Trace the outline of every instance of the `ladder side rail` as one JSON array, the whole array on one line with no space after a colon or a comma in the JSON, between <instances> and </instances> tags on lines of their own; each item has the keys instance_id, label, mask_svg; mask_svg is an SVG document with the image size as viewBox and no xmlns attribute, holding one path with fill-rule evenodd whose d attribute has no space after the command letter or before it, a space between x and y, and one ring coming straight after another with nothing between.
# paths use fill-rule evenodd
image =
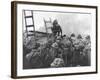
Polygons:
<instances>
[{"instance_id":1,"label":"ladder side rail","mask_svg":"<svg viewBox=\"0 0 100 80\"><path fill-rule=\"evenodd\" d=\"M48 40L49 38L49 34L48 30L52 28L48 27L47 27L46 23L51 23L52 24L51 18L48 18L51 20L47 21L44 19L45 26L47 35Z\"/></svg>"},{"instance_id":2,"label":"ladder side rail","mask_svg":"<svg viewBox=\"0 0 100 80\"><path fill-rule=\"evenodd\" d=\"M26 26L27 26L27 21L25 17L26 16L25 9L24 11L23 9L24 13L25 24L27 36L28 38L28 30Z\"/></svg>"},{"instance_id":3,"label":"ladder side rail","mask_svg":"<svg viewBox=\"0 0 100 80\"><path fill-rule=\"evenodd\" d=\"M46 23L45 18L44 20L46 32L47 33L48 33Z\"/></svg>"},{"instance_id":4,"label":"ladder side rail","mask_svg":"<svg viewBox=\"0 0 100 80\"><path fill-rule=\"evenodd\" d=\"M44 19L45 26L47 35L47 41L49 38L48 34L49 36L48 29L46 23L49 23Z\"/></svg>"},{"instance_id":5,"label":"ladder side rail","mask_svg":"<svg viewBox=\"0 0 100 80\"><path fill-rule=\"evenodd\" d=\"M33 32L35 44L36 43L35 39L36 41L36 34L35 29L34 20L33 11L31 10L32 17L33 27Z\"/></svg>"}]
</instances>

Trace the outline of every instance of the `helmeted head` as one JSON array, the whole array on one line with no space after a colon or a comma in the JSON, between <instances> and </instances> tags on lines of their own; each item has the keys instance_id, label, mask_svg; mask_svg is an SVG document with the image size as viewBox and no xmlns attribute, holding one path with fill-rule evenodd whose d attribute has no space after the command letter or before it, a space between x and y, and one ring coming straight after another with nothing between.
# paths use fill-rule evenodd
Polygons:
<instances>
[{"instance_id":1,"label":"helmeted head","mask_svg":"<svg viewBox=\"0 0 100 80\"><path fill-rule=\"evenodd\" d=\"M74 33L72 33L70 37L70 38L72 41L73 42L74 42L76 38Z\"/></svg>"},{"instance_id":2,"label":"helmeted head","mask_svg":"<svg viewBox=\"0 0 100 80\"><path fill-rule=\"evenodd\" d=\"M85 38L88 40L90 40L90 35L87 35Z\"/></svg>"},{"instance_id":3,"label":"helmeted head","mask_svg":"<svg viewBox=\"0 0 100 80\"><path fill-rule=\"evenodd\" d=\"M73 33L69 36L71 37L75 37L75 34Z\"/></svg>"},{"instance_id":4,"label":"helmeted head","mask_svg":"<svg viewBox=\"0 0 100 80\"><path fill-rule=\"evenodd\" d=\"M82 36L79 34L77 37L77 39L82 39Z\"/></svg>"},{"instance_id":5,"label":"helmeted head","mask_svg":"<svg viewBox=\"0 0 100 80\"><path fill-rule=\"evenodd\" d=\"M58 24L58 22L56 18L53 22L53 26L54 25Z\"/></svg>"},{"instance_id":6,"label":"helmeted head","mask_svg":"<svg viewBox=\"0 0 100 80\"><path fill-rule=\"evenodd\" d=\"M58 44L56 43L54 43L51 45L52 47L57 49L58 48Z\"/></svg>"},{"instance_id":7,"label":"helmeted head","mask_svg":"<svg viewBox=\"0 0 100 80\"><path fill-rule=\"evenodd\" d=\"M59 43L61 42L61 36L59 36L56 38L56 42Z\"/></svg>"}]
</instances>

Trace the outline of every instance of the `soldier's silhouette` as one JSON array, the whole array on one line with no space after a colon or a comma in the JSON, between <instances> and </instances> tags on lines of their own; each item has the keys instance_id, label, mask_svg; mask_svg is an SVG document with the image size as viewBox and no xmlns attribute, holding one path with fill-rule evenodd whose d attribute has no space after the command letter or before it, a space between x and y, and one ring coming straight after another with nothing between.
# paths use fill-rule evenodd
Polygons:
<instances>
[{"instance_id":1,"label":"soldier's silhouette","mask_svg":"<svg viewBox=\"0 0 100 80\"><path fill-rule=\"evenodd\" d=\"M60 25L59 25L57 20L54 20L53 22L53 26L52 31L55 37L56 35L59 36L61 35L62 37L62 30Z\"/></svg>"}]
</instances>

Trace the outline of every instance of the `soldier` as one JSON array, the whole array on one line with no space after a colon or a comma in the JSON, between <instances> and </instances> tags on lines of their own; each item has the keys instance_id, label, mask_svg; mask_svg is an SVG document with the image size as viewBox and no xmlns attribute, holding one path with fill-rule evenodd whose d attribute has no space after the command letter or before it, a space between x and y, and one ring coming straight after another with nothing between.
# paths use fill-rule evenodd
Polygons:
<instances>
[{"instance_id":1,"label":"soldier","mask_svg":"<svg viewBox=\"0 0 100 80\"><path fill-rule=\"evenodd\" d=\"M75 51L74 56L74 65L77 66L82 66L83 62L82 64L83 61L82 56L83 58L83 54L84 44L82 36L79 34L77 37L75 44L74 42L75 49L74 53Z\"/></svg>"},{"instance_id":2,"label":"soldier","mask_svg":"<svg viewBox=\"0 0 100 80\"><path fill-rule=\"evenodd\" d=\"M61 37L57 37L56 41L52 44L52 50L54 57L58 58L56 57L58 57L62 58L63 52L63 44L61 42Z\"/></svg>"},{"instance_id":3,"label":"soldier","mask_svg":"<svg viewBox=\"0 0 100 80\"><path fill-rule=\"evenodd\" d=\"M68 66L73 66L74 60L73 61L75 47L74 45L75 41L75 35L76 34L72 33L69 38L70 44L69 50L70 54L69 52L67 56L69 57L67 57L68 59Z\"/></svg>"},{"instance_id":4,"label":"soldier","mask_svg":"<svg viewBox=\"0 0 100 80\"><path fill-rule=\"evenodd\" d=\"M83 61L81 62L83 62L82 66L90 66L91 64L91 43L90 36L89 35L85 37L85 47L83 51Z\"/></svg>"},{"instance_id":5,"label":"soldier","mask_svg":"<svg viewBox=\"0 0 100 80\"><path fill-rule=\"evenodd\" d=\"M65 66L70 66L71 62L70 63L71 59L71 56L72 58L71 53L71 43L68 37L67 40L66 38L64 42L63 40L64 48L64 52L63 56L64 54L63 58L65 63Z\"/></svg>"},{"instance_id":6,"label":"soldier","mask_svg":"<svg viewBox=\"0 0 100 80\"><path fill-rule=\"evenodd\" d=\"M52 31L55 37L57 34L59 36L61 32L61 37L62 35L62 30L60 25L59 25L57 20L54 20L53 25Z\"/></svg>"}]
</instances>

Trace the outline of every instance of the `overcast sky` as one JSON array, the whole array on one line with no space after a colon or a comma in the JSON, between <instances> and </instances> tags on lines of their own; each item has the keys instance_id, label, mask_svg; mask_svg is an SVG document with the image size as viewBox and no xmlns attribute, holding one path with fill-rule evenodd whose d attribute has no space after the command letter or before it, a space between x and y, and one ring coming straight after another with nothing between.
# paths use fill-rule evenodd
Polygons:
<instances>
[{"instance_id":1,"label":"overcast sky","mask_svg":"<svg viewBox=\"0 0 100 80\"><path fill-rule=\"evenodd\" d=\"M62 29L63 33L64 34L68 34L72 33L79 34L90 34L91 28L91 14L84 14L80 13L82 14L78 13L66 13L68 12L64 13L54 12L49 12L37 11L33 11L35 25L35 29L38 31L43 31L44 32L45 31L44 20L45 18L45 20L49 20L50 17L52 21L53 22L56 18L58 21L58 22ZM31 20L27 20L28 24L32 24L32 21ZM27 13L27 15L30 15L30 13ZM25 24L24 26L24 31L25 29Z\"/></svg>"}]
</instances>

